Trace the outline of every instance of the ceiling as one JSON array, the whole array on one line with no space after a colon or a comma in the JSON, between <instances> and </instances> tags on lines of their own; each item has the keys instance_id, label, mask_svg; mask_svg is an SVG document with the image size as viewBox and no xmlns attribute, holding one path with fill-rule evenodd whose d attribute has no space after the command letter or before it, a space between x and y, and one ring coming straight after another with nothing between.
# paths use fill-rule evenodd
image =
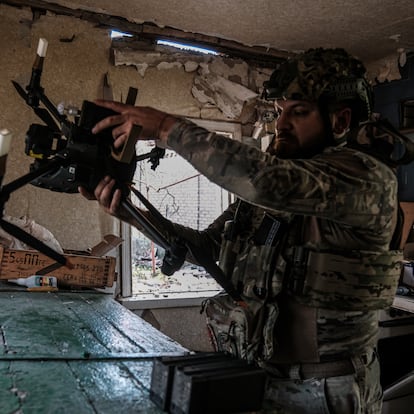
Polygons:
<instances>
[{"instance_id":1,"label":"ceiling","mask_svg":"<svg viewBox=\"0 0 414 414\"><path fill-rule=\"evenodd\" d=\"M260 47L264 50L269 49L285 52L296 52L312 47L343 47L366 62L372 62L397 53L397 49L403 49L407 52L414 52L414 0L397 0L393 1L379 0L292 0L150 0L77 0L69 1L53 0L49 1L4 1L10 4L24 4L39 7L59 5L78 13L79 10L118 17L118 22L125 21L129 23L152 23L161 28L170 27L190 34L195 33L221 39L229 40L247 46Z\"/></svg>"}]
</instances>

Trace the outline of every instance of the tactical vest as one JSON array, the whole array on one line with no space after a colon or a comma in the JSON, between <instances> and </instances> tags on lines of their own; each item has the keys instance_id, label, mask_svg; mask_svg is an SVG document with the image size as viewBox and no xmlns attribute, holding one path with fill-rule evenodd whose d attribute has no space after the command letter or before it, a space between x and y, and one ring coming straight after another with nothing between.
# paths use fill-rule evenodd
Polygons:
<instances>
[{"instance_id":1,"label":"tactical vest","mask_svg":"<svg viewBox=\"0 0 414 414\"><path fill-rule=\"evenodd\" d=\"M303 233L302 225L294 216L277 218L263 210L240 203L233 221L226 223L219 261L220 266L241 294L244 303L236 303L225 294L208 300L205 305L207 321L213 344L217 350L227 352L250 361L265 361L271 359L275 351L274 326L278 316L277 296L283 291L288 291L299 303L311 307L350 311L373 310L382 309L391 305L396 291L402 267L402 251L396 250L379 252L359 251L342 253L312 250L299 243L291 245L293 240L299 241L298 232Z\"/></svg>"}]
</instances>

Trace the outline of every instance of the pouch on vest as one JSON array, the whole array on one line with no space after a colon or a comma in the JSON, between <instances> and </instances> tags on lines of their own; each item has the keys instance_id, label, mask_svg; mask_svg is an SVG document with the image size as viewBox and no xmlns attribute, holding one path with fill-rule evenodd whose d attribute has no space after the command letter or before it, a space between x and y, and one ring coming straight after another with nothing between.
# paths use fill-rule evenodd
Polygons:
<instances>
[{"instance_id":1,"label":"pouch on vest","mask_svg":"<svg viewBox=\"0 0 414 414\"><path fill-rule=\"evenodd\" d=\"M278 306L272 299L281 291L284 271L280 271L283 263L278 260L278 252L286 234L286 223L264 212L260 218L260 222L249 235L245 228L241 235L234 227L234 222L226 222L220 257L220 266L241 294L243 302L236 302L227 295L219 295L207 300L204 305L208 327L213 345L216 351L226 352L239 358L245 359L250 362L270 359L273 355L274 339L273 335L274 325L278 316Z\"/></svg>"},{"instance_id":2,"label":"pouch on vest","mask_svg":"<svg viewBox=\"0 0 414 414\"><path fill-rule=\"evenodd\" d=\"M246 303L237 303L231 299L228 295L219 295L206 300L205 305L206 318L210 336L214 349L219 352L224 352L232 355L238 358L244 359L250 362L270 359L273 354L274 340L274 325L278 315L278 308L276 303L265 303L249 299Z\"/></svg>"},{"instance_id":3,"label":"pouch on vest","mask_svg":"<svg viewBox=\"0 0 414 414\"><path fill-rule=\"evenodd\" d=\"M346 256L308 250L302 266L302 275L303 279L299 289L291 289L299 301L310 306L328 308L348 310L371 310L388 308L393 302L402 268L402 251L397 250L382 252L372 252L360 251L351 256Z\"/></svg>"},{"instance_id":4,"label":"pouch on vest","mask_svg":"<svg viewBox=\"0 0 414 414\"><path fill-rule=\"evenodd\" d=\"M260 224L253 234L246 240L241 240L237 237L224 237L223 240L219 260L220 266L224 272L231 280L233 286L236 286L245 297L259 298L262 299L275 297L280 291L282 287L284 273L284 269L281 269L282 261L278 260L277 253L286 233L286 224L277 218L265 213ZM226 230L231 229L232 223L227 221L226 226ZM225 230L225 236L230 233Z\"/></svg>"}]
</instances>

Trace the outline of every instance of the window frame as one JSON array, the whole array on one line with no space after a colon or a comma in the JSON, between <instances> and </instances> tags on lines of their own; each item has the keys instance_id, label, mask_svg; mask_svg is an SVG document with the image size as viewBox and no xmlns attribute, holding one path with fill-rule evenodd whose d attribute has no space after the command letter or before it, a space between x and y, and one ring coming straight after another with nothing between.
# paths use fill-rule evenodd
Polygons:
<instances>
[{"instance_id":1,"label":"window frame","mask_svg":"<svg viewBox=\"0 0 414 414\"><path fill-rule=\"evenodd\" d=\"M192 306L199 306L208 296L202 296L190 295L180 298L173 298L167 297L146 299L140 298L132 293L132 267L131 236L132 238L131 225L121 221L120 232L124 241L120 249L120 265L121 281L119 301L129 309L147 309ZM232 139L242 142L242 128L240 123L235 122L221 121L193 118L187 117L187 119L204 128L217 133L231 134Z\"/></svg>"}]
</instances>

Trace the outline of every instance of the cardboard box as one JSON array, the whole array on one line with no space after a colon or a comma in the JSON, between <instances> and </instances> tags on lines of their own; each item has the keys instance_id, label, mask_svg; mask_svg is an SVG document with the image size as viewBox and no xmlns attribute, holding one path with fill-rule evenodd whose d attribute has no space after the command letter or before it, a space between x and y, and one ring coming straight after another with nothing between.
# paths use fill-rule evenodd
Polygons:
<instances>
[{"instance_id":1,"label":"cardboard box","mask_svg":"<svg viewBox=\"0 0 414 414\"><path fill-rule=\"evenodd\" d=\"M82 254L64 254L74 266L70 269L57 263L52 259L45 255L35 250L24 250L8 249L0 246L0 279L6 280L11 279L24 278L35 274L52 276L57 277L58 287L84 287L97 288L112 287L116 279L115 267L116 263L116 258L107 256L103 257L92 256L87 251ZM118 245L123 240L114 236L105 236L104 243L109 240L106 249L100 249L100 253L105 253ZM98 246L103 246L101 242ZM94 251L93 247L90 251Z\"/></svg>"}]
</instances>

